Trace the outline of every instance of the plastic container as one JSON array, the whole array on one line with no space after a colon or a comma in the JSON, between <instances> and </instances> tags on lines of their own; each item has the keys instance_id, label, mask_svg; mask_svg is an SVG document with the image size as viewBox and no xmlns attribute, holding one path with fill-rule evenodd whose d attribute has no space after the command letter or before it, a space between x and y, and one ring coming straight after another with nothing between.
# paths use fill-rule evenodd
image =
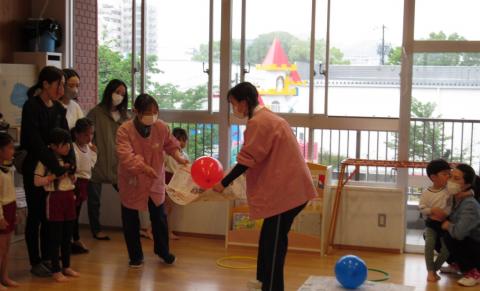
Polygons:
<instances>
[{"instance_id":1,"label":"plastic container","mask_svg":"<svg viewBox=\"0 0 480 291\"><path fill-rule=\"evenodd\" d=\"M52 19L28 19L24 27L24 31L27 37L28 41L28 51L35 52L55 52L55 48L59 46L61 42L61 29L59 23Z\"/></svg>"}]
</instances>

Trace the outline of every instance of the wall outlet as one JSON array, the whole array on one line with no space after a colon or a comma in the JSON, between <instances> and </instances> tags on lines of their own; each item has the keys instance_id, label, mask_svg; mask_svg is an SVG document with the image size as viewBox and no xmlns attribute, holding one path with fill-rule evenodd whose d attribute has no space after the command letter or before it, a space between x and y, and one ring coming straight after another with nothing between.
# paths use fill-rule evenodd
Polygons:
<instances>
[{"instance_id":1,"label":"wall outlet","mask_svg":"<svg viewBox=\"0 0 480 291\"><path fill-rule=\"evenodd\" d=\"M382 213L380 213L378 214L377 223L378 227L386 227L386 214Z\"/></svg>"}]
</instances>

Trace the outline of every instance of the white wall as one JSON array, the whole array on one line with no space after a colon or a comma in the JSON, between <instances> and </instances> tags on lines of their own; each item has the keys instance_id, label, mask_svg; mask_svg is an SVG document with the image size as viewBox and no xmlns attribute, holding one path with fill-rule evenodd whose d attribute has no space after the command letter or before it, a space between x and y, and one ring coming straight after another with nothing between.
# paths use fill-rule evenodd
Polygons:
<instances>
[{"instance_id":1,"label":"white wall","mask_svg":"<svg viewBox=\"0 0 480 291\"><path fill-rule=\"evenodd\" d=\"M342 245L356 246L399 250L403 251L405 238L405 195L402 190L391 185L384 184L375 186L362 186L346 185L342 193L342 198L339 210L334 243ZM331 197L326 197L325 203L333 203L336 187L333 187L330 193L325 194ZM385 214L386 218L386 223L385 227L378 226L378 214Z\"/></svg>"},{"instance_id":2,"label":"white wall","mask_svg":"<svg viewBox=\"0 0 480 291\"><path fill-rule=\"evenodd\" d=\"M186 206L181 206L175 205L174 209L171 216L173 230L183 232L219 235L225 235L227 216L227 202L196 202ZM117 227L121 227L121 206L119 196L111 185L103 185L102 189L101 206L101 224L104 226ZM84 224L88 224L87 207L85 203L80 218L80 223Z\"/></svg>"}]
</instances>

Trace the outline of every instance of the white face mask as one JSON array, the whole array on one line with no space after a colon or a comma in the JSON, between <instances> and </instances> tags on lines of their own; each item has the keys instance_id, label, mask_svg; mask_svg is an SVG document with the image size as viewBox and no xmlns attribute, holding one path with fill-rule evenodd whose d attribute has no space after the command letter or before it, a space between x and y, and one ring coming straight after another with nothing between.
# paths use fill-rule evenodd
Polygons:
<instances>
[{"instance_id":1,"label":"white face mask","mask_svg":"<svg viewBox=\"0 0 480 291\"><path fill-rule=\"evenodd\" d=\"M454 182L448 181L447 184L447 191L450 195L454 195L462 191L462 188L460 184Z\"/></svg>"},{"instance_id":2,"label":"white face mask","mask_svg":"<svg viewBox=\"0 0 480 291\"><path fill-rule=\"evenodd\" d=\"M243 119L247 117L238 111L237 106L233 106L232 104L232 109L233 115L239 119Z\"/></svg>"},{"instance_id":3,"label":"white face mask","mask_svg":"<svg viewBox=\"0 0 480 291\"><path fill-rule=\"evenodd\" d=\"M146 116L142 116L141 120L140 120L142 124L147 125L145 126L150 126L154 124L157 121L158 117L157 115L144 115Z\"/></svg>"},{"instance_id":4,"label":"white face mask","mask_svg":"<svg viewBox=\"0 0 480 291\"><path fill-rule=\"evenodd\" d=\"M77 99L78 95L78 88L75 88L65 87L65 96L70 99L75 99L73 100Z\"/></svg>"},{"instance_id":5,"label":"white face mask","mask_svg":"<svg viewBox=\"0 0 480 291\"><path fill-rule=\"evenodd\" d=\"M112 96L112 102L113 106L117 106L122 103L124 96L121 95L117 93L113 93Z\"/></svg>"}]
</instances>

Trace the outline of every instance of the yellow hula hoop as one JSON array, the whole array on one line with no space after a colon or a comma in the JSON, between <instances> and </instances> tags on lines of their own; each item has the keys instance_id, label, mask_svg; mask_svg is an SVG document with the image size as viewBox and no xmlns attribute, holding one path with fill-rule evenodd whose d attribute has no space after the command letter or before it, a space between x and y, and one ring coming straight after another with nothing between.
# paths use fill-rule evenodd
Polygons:
<instances>
[{"instance_id":1,"label":"yellow hula hoop","mask_svg":"<svg viewBox=\"0 0 480 291\"><path fill-rule=\"evenodd\" d=\"M224 268L231 269L247 269L256 268L256 264L247 265L241 266L236 266L224 263L224 261L231 260L251 260L256 261L257 259L256 257L242 256L228 256L220 258L216 261L217 266Z\"/></svg>"}]
</instances>

